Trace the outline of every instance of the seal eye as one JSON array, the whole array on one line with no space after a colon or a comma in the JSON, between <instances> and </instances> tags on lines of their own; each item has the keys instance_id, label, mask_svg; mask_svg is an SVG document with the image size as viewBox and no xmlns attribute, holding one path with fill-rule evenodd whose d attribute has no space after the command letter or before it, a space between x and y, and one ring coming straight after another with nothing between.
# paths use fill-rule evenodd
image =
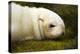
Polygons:
<instances>
[{"instance_id":1,"label":"seal eye","mask_svg":"<svg viewBox=\"0 0 80 54\"><path fill-rule=\"evenodd\" d=\"M49 27L51 28L56 26L52 24L51 24L50 25Z\"/></svg>"}]
</instances>

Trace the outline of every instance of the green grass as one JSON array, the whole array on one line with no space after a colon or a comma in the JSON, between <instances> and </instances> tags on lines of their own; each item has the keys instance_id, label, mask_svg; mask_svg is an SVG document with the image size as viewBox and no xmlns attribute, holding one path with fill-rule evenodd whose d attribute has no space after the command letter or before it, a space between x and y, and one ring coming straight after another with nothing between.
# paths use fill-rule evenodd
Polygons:
<instances>
[{"instance_id":1,"label":"green grass","mask_svg":"<svg viewBox=\"0 0 80 54\"><path fill-rule=\"evenodd\" d=\"M12 52L25 52L38 51L43 51L54 50L58 50L71 49L76 49L77 47L77 43L76 39L71 39L69 40L58 40L60 41L54 40L46 40L38 41L34 40L26 41L17 42L12 45Z\"/></svg>"}]
</instances>

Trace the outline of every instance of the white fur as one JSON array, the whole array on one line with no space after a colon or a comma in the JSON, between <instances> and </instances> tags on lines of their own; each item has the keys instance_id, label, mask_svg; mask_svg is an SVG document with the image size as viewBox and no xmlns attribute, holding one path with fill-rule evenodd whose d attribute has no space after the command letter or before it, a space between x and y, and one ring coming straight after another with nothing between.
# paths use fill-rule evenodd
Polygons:
<instances>
[{"instance_id":1,"label":"white fur","mask_svg":"<svg viewBox=\"0 0 80 54\"><path fill-rule=\"evenodd\" d=\"M35 39L40 40L46 38L44 37L49 38L54 38L60 36L62 33L63 32L65 31L65 26L63 21L59 15L54 12L51 11L51 10L43 8L39 8L31 7L33 8L26 6L23 7L17 4L13 3L11 3L11 34L12 40L22 40ZM55 25L55 27L51 28L48 26L51 24Z\"/></svg>"}]
</instances>

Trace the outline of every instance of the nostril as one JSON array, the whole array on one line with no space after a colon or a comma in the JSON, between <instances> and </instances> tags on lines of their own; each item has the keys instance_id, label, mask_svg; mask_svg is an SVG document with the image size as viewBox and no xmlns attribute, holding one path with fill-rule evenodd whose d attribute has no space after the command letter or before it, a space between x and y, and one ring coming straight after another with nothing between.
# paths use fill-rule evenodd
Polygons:
<instances>
[{"instance_id":1,"label":"nostril","mask_svg":"<svg viewBox=\"0 0 80 54\"><path fill-rule=\"evenodd\" d=\"M62 32L62 35L64 35L64 32Z\"/></svg>"}]
</instances>

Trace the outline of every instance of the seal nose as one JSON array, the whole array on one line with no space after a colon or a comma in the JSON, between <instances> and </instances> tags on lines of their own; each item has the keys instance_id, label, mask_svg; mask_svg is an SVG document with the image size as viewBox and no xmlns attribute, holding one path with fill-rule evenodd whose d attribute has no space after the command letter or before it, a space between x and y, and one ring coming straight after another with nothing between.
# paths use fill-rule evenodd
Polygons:
<instances>
[{"instance_id":1,"label":"seal nose","mask_svg":"<svg viewBox=\"0 0 80 54\"><path fill-rule=\"evenodd\" d=\"M62 35L64 35L64 32L62 32Z\"/></svg>"}]
</instances>

